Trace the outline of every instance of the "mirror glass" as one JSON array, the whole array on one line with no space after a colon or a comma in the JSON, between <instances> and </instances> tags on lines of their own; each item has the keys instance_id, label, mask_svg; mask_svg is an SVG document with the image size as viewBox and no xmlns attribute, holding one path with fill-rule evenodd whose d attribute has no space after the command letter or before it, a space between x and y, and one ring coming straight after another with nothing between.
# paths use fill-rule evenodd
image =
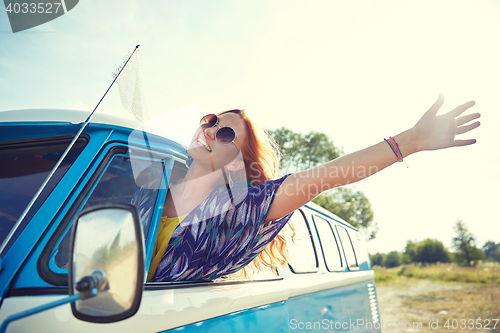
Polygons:
<instances>
[{"instance_id":1,"label":"mirror glass","mask_svg":"<svg viewBox=\"0 0 500 333\"><path fill-rule=\"evenodd\" d=\"M72 279L73 289L76 293L76 283L86 276L97 270L101 270L105 273L108 283L101 289L96 297L75 302L75 310L84 316L99 317L109 317L118 316L129 311L135 306L138 283L142 286L143 280L139 281L141 269L142 244L136 233L141 230L136 226L132 212L126 209L106 208L91 211L81 215L78 219L74 238Z\"/></svg>"}]
</instances>

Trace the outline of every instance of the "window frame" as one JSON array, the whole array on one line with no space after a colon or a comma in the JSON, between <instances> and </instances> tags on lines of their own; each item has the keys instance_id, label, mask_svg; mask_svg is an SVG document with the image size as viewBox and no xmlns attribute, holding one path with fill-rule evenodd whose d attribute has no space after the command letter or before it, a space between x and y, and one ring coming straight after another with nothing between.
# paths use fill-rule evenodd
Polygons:
<instances>
[{"instance_id":1,"label":"window frame","mask_svg":"<svg viewBox=\"0 0 500 333\"><path fill-rule=\"evenodd\" d=\"M351 271L359 271L360 267L359 268L359 263L354 247L349 231L345 227L336 225L337 233L339 234L339 238L342 245L343 250L346 261L346 265L350 272ZM354 257L355 263L356 261L356 266L352 266L349 264L347 255L346 250L346 246L348 249L350 245L351 252ZM349 241L349 244L344 245L342 239L341 233L340 233L339 229L343 229Z\"/></svg>"},{"instance_id":2,"label":"window frame","mask_svg":"<svg viewBox=\"0 0 500 333\"><path fill-rule=\"evenodd\" d=\"M168 186L167 186L174 161L184 161L171 155L171 154L155 152L145 148L131 147L118 143L113 143L108 150L101 154L103 158L97 162L92 174L86 182L83 189L80 193L75 194L76 188L66 201L67 202L75 197L75 199L70 203L68 211L64 215L56 230L44 247L37 262L37 270L41 278L46 282L53 285L62 286L68 286L68 273L56 273L50 269L51 265L52 252L69 229L76 214L85 204L114 157L118 155L125 155L131 158L138 157L152 158L163 161L164 167L164 173L159 192L156 199L154 210L149 223L148 234L144 236L146 247L146 259L152 255L155 239L161 213L160 207L165 199ZM149 267L150 260L145 262L146 273ZM92 164L88 170L92 170ZM151 238L153 239L151 246Z\"/></svg>"},{"instance_id":3,"label":"window frame","mask_svg":"<svg viewBox=\"0 0 500 333\"><path fill-rule=\"evenodd\" d=\"M336 234L333 227L329 220L325 217L321 216L317 214L312 215L314 221L320 244L322 251L324 261L327 271L333 273L338 272L342 272L345 270L344 260L343 255L342 257L343 252L341 252L342 243L338 244L340 239ZM325 251L317 223L316 218L324 220L327 224L331 231L337 247L337 252L339 256L340 262L340 268L331 270L328 266L327 260L326 258ZM347 265L347 260L345 262Z\"/></svg>"},{"instance_id":4,"label":"window frame","mask_svg":"<svg viewBox=\"0 0 500 333\"><path fill-rule=\"evenodd\" d=\"M3 257L14 243L17 238L31 220L38 210L56 187L79 157L79 155L75 157L75 158L70 167L58 178L54 178L58 170L49 181L29 210L24 218L16 229L13 234L8 237L10 233L8 233L6 238L2 241L0 245L6 244L5 246L0 254ZM30 148L41 147L48 145L64 144L69 145L74 138L74 135L60 135L58 136L54 136L20 139L5 141L0 141L0 149L20 149L24 147ZM82 134L74 144L78 143L82 145L82 152L86 148L90 140L90 136L87 134ZM70 153L75 147L73 146ZM66 155L65 159L69 157ZM42 182L40 186L44 183ZM30 201L34 198L32 197ZM13 227L15 227L16 222Z\"/></svg>"},{"instance_id":5,"label":"window frame","mask_svg":"<svg viewBox=\"0 0 500 333\"><path fill-rule=\"evenodd\" d=\"M315 273L319 271L319 260L317 251L313 238L312 233L312 229L307 218L303 211L300 208L296 210L294 216L298 211L302 216L303 220L308 231L310 243L312 247L314 256L315 258L315 267L313 270L303 271L298 271L294 270L292 265L288 262L288 266L291 272L295 274L302 274ZM295 222L293 221L291 220L291 222Z\"/></svg>"}]
</instances>

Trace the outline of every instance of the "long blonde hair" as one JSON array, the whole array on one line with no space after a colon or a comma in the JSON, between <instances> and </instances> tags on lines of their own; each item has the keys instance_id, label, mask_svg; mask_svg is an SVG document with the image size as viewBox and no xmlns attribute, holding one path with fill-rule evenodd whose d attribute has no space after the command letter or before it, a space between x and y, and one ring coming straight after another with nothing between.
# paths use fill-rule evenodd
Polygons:
<instances>
[{"instance_id":1,"label":"long blonde hair","mask_svg":"<svg viewBox=\"0 0 500 333\"><path fill-rule=\"evenodd\" d=\"M233 113L240 115L246 126L247 134L246 143L242 150L242 154L245 165L245 174L240 176L238 180L242 178L252 182L257 186L269 180L278 178L280 162L280 154L279 147L275 140L270 137L267 132L258 126L248 117L243 109L235 109L222 112L218 114ZM286 249L286 240L280 232L269 244L253 261L236 274L241 275L248 279L254 274L268 267L275 269L278 265L282 266L286 264L288 260ZM289 221L285 227L292 238L295 236L295 230Z\"/></svg>"}]
</instances>

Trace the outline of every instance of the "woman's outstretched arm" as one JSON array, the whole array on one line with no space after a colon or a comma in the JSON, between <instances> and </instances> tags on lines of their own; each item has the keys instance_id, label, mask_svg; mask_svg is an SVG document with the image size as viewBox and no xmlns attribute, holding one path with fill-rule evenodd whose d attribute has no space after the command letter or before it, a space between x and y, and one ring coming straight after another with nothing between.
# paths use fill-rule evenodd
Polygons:
<instances>
[{"instance_id":1,"label":"woman's outstretched arm","mask_svg":"<svg viewBox=\"0 0 500 333\"><path fill-rule=\"evenodd\" d=\"M290 213L310 201L322 192L332 188L356 182L370 176L396 162L397 158L388 143L382 141L374 145L364 149L338 158L322 165L290 175L281 185L276 195L267 218L268 221L280 218ZM479 113L461 116L462 113L474 105L474 100L459 106L444 115L436 116L437 112L444 102L444 98L442 93L434 104L422 117L413 128L394 136L395 141L398 145L403 158L420 151L443 149L456 146L463 146L476 143L475 139L461 140L455 139L456 135L465 133L481 125L478 121L471 123L471 121L480 117Z\"/></svg>"}]
</instances>

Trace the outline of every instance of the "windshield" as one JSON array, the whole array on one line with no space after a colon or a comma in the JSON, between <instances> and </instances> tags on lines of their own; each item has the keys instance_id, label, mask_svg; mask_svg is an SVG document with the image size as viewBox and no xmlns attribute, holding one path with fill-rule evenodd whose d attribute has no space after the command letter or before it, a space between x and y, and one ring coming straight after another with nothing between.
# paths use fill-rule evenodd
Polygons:
<instances>
[{"instance_id":1,"label":"windshield","mask_svg":"<svg viewBox=\"0 0 500 333\"><path fill-rule=\"evenodd\" d=\"M2 244L31 200L53 168L71 141L72 136L0 142L0 244ZM84 136L77 141L56 172L18 229L12 237L15 239L37 210L83 149L87 141Z\"/></svg>"}]
</instances>

